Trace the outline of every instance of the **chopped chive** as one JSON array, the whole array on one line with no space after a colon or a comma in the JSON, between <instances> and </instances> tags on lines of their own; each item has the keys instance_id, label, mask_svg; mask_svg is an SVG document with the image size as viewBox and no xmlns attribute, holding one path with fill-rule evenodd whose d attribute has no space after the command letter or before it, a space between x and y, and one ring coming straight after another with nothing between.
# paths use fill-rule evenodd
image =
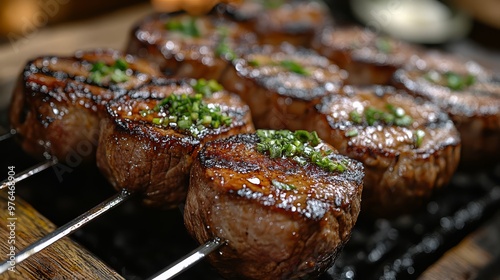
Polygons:
<instances>
[{"instance_id":1,"label":"chopped chive","mask_svg":"<svg viewBox=\"0 0 500 280\"><path fill-rule=\"evenodd\" d=\"M268 154L270 158L275 158L288 157L302 165L306 164L308 161L328 171L336 171L345 170L346 166L341 163L334 161L327 156L331 154L331 151L324 151L317 148L321 141L315 132L309 132L302 130L294 132L286 130L257 130L256 133L258 136L260 141L257 145L257 151Z\"/></svg>"},{"instance_id":2,"label":"chopped chive","mask_svg":"<svg viewBox=\"0 0 500 280\"><path fill-rule=\"evenodd\" d=\"M128 81L129 77L126 72L129 66L127 62L123 58L119 58L114 62L113 66L109 66L104 63L105 62L99 61L93 64L90 71L89 80L94 83L100 85L106 80L109 80L109 82L120 83Z\"/></svg>"},{"instance_id":3,"label":"chopped chive","mask_svg":"<svg viewBox=\"0 0 500 280\"><path fill-rule=\"evenodd\" d=\"M218 42L215 49L215 53L216 55L224 58L229 61L233 61L237 56L235 52L231 47L229 43L228 34L228 30L227 28L219 27L218 32L221 36L221 37Z\"/></svg>"},{"instance_id":4,"label":"chopped chive","mask_svg":"<svg viewBox=\"0 0 500 280\"><path fill-rule=\"evenodd\" d=\"M389 53L392 51L392 47L389 39L387 38L377 38L375 42L375 45L378 50L384 53Z\"/></svg>"},{"instance_id":5,"label":"chopped chive","mask_svg":"<svg viewBox=\"0 0 500 280\"><path fill-rule=\"evenodd\" d=\"M296 188L296 187L290 184L284 183L276 180L272 180L272 185L279 189L286 190L295 190Z\"/></svg>"},{"instance_id":6,"label":"chopped chive","mask_svg":"<svg viewBox=\"0 0 500 280\"><path fill-rule=\"evenodd\" d=\"M248 64L251 66L256 67L260 66L260 64L258 60L254 59L250 60L249 59Z\"/></svg>"},{"instance_id":7,"label":"chopped chive","mask_svg":"<svg viewBox=\"0 0 500 280\"><path fill-rule=\"evenodd\" d=\"M350 120L355 123L358 124L362 123L362 117L360 113L355 110L354 110L349 113Z\"/></svg>"},{"instance_id":8,"label":"chopped chive","mask_svg":"<svg viewBox=\"0 0 500 280\"><path fill-rule=\"evenodd\" d=\"M210 96L214 93L220 91L224 89L222 85L220 84L215 80L211 79L207 81L207 80L202 78L202 79L195 80L192 84L192 86L195 92L201 94L206 97Z\"/></svg>"},{"instance_id":9,"label":"chopped chive","mask_svg":"<svg viewBox=\"0 0 500 280\"><path fill-rule=\"evenodd\" d=\"M280 62L280 65L288 70L288 71L293 72L298 74L307 76L309 73L303 66L296 62L291 60L284 60Z\"/></svg>"},{"instance_id":10,"label":"chopped chive","mask_svg":"<svg viewBox=\"0 0 500 280\"><path fill-rule=\"evenodd\" d=\"M270 10L275 9L280 7L284 4L284 0L269 0L265 1L262 1L262 5L263 4L265 9Z\"/></svg>"},{"instance_id":11,"label":"chopped chive","mask_svg":"<svg viewBox=\"0 0 500 280\"><path fill-rule=\"evenodd\" d=\"M197 21L195 17L191 17L187 18L184 18L180 20L178 19L172 19L168 21L165 25L165 28L170 31L178 32L188 36L196 38L201 36L200 32L197 26L196 21Z\"/></svg>"},{"instance_id":12,"label":"chopped chive","mask_svg":"<svg viewBox=\"0 0 500 280\"><path fill-rule=\"evenodd\" d=\"M357 136L359 132L358 131L357 129L350 129L352 130L348 130L345 135L347 136L345 137L353 137Z\"/></svg>"},{"instance_id":13,"label":"chopped chive","mask_svg":"<svg viewBox=\"0 0 500 280\"><path fill-rule=\"evenodd\" d=\"M356 124L360 124L364 122L370 126L374 125L378 123L382 123L388 125L393 125L405 127L410 126L413 122L412 116L407 115L403 108L393 106L392 104L386 104L386 108L388 111L383 111L373 107L368 107L363 110L363 115L358 112L354 110L349 113L349 117L352 122Z\"/></svg>"},{"instance_id":14,"label":"chopped chive","mask_svg":"<svg viewBox=\"0 0 500 280\"><path fill-rule=\"evenodd\" d=\"M203 98L202 94L196 94L192 96L185 94L180 95L172 93L172 94L158 103L153 110L144 110L140 112L141 116L160 113L168 116L164 118L153 118L152 123L159 125L176 127L182 130L189 131L194 136L199 135L202 130L206 128L218 128L223 125L230 126L232 122L232 118L222 112L220 107L206 104L202 99Z\"/></svg>"},{"instance_id":15,"label":"chopped chive","mask_svg":"<svg viewBox=\"0 0 500 280\"><path fill-rule=\"evenodd\" d=\"M116 60L113 66L113 68L118 69L124 71L128 69L129 67L128 63L122 58L120 58Z\"/></svg>"},{"instance_id":16,"label":"chopped chive","mask_svg":"<svg viewBox=\"0 0 500 280\"><path fill-rule=\"evenodd\" d=\"M425 132L422 130L416 130L414 133L414 144L416 148L420 147L423 141L423 139L425 136Z\"/></svg>"},{"instance_id":17,"label":"chopped chive","mask_svg":"<svg viewBox=\"0 0 500 280\"><path fill-rule=\"evenodd\" d=\"M476 77L470 74L462 75L452 71L448 71L444 73L440 73L436 71L428 71L424 76L425 79L436 84L450 88L452 90L459 91L474 84L476 81Z\"/></svg>"}]
</instances>

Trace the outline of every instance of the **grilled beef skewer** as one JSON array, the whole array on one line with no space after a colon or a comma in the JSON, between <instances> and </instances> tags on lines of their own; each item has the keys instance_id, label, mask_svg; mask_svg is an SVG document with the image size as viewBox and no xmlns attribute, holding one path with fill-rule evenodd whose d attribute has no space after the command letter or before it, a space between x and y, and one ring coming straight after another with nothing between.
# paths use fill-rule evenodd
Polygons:
<instances>
[{"instance_id":1,"label":"grilled beef skewer","mask_svg":"<svg viewBox=\"0 0 500 280\"><path fill-rule=\"evenodd\" d=\"M363 212L369 216L380 216L391 217L410 212L423 204L434 191L444 186L451 178L459 162L460 152L460 137L454 125L445 113L440 108L421 98L414 98L403 91L397 91L393 88L380 86L360 87L346 86L339 95L326 96L317 107L317 111L310 115L309 129L318 131L320 137L338 149L340 153L363 162L366 172L363 195Z\"/></svg>"},{"instance_id":2,"label":"grilled beef skewer","mask_svg":"<svg viewBox=\"0 0 500 280\"><path fill-rule=\"evenodd\" d=\"M232 3L224 5L220 5L218 10L222 12L229 19L243 26L256 35L258 44L264 44L279 45L285 42L298 46L308 47L316 34L322 26L334 23L327 8L323 2L317 1L304 1L300 0L282 1L269 1L251 0L238 3Z\"/></svg>"},{"instance_id":3,"label":"grilled beef skewer","mask_svg":"<svg viewBox=\"0 0 500 280\"><path fill-rule=\"evenodd\" d=\"M155 14L145 18L133 28L127 48L127 52L146 59L159 65L160 69L166 74L184 78L189 77L194 78L217 79L233 57L232 51L239 42L254 43L255 39L252 34L241 26L211 14L196 17L181 13L173 13L171 14Z\"/></svg>"},{"instance_id":4,"label":"grilled beef skewer","mask_svg":"<svg viewBox=\"0 0 500 280\"><path fill-rule=\"evenodd\" d=\"M305 131L278 131L258 130L256 134L243 134L210 142L203 147L192 168L190 183L184 214L186 227L198 242L204 243L217 237L228 242L219 252L208 256L209 261L227 279L300 279L317 276L332 264L348 239L359 214L363 175L363 168L361 163L338 154L334 148ZM268 139L282 139L272 142Z\"/></svg>"},{"instance_id":5,"label":"grilled beef skewer","mask_svg":"<svg viewBox=\"0 0 500 280\"><path fill-rule=\"evenodd\" d=\"M248 108L239 97L224 90L215 81L197 80L160 80L156 81L107 104L108 117L103 119L97 152L97 165L116 190L126 189L132 192L139 192L144 195L146 204L168 208L174 208L185 199L191 165L199 150L205 142L235 134L253 131L253 126Z\"/></svg>"},{"instance_id":6,"label":"grilled beef skewer","mask_svg":"<svg viewBox=\"0 0 500 280\"><path fill-rule=\"evenodd\" d=\"M240 58L233 60L233 67L229 68L221 79L221 83L228 89L240 95L245 102L250 106L254 123L257 128L286 129L294 130L303 129L308 121L305 117L308 111L312 110L322 97L331 93L337 92L348 74L331 63L325 58L312 51L302 48L296 48L289 44L284 44L278 47L270 45L239 49Z\"/></svg>"},{"instance_id":7,"label":"grilled beef skewer","mask_svg":"<svg viewBox=\"0 0 500 280\"><path fill-rule=\"evenodd\" d=\"M484 164L498 163L500 154L498 146L500 142L500 81L488 70L472 61L468 61L452 55L435 52L430 52L421 57L419 63L396 72L394 76L394 82L396 86L407 90L416 96L422 97L431 101L446 111L455 124L460 133L462 144L462 166L484 166Z\"/></svg>"},{"instance_id":8,"label":"grilled beef skewer","mask_svg":"<svg viewBox=\"0 0 500 280\"><path fill-rule=\"evenodd\" d=\"M159 71L145 62L113 50L106 49L98 50L77 52L73 57L42 56L28 62L20 76L13 94L10 109L9 116L11 127L16 130L16 135L22 147L29 154L42 159L45 152L61 161L67 161L76 154L80 157L88 159L94 158L97 139L100 114L107 102L123 94L127 91L150 81L153 76L161 75Z\"/></svg>"},{"instance_id":9,"label":"grilled beef skewer","mask_svg":"<svg viewBox=\"0 0 500 280\"><path fill-rule=\"evenodd\" d=\"M416 46L387 36L379 35L365 28L355 26L335 27L329 25L322 29L316 36L312 43L312 48L338 65L349 72L348 83L360 85L381 84L389 84L394 73L398 69L409 63L416 60L418 56L423 50Z\"/></svg>"}]
</instances>

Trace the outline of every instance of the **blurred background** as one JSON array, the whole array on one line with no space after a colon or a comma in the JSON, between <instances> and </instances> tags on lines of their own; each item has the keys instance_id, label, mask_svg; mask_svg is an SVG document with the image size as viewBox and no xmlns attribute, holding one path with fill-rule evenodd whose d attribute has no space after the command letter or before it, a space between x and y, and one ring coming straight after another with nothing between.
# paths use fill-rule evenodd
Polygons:
<instances>
[{"instance_id":1,"label":"blurred background","mask_svg":"<svg viewBox=\"0 0 500 280\"><path fill-rule=\"evenodd\" d=\"M0 0L0 86L0 105L5 104L5 99L9 97L13 82L27 60L40 55L54 54L61 55L70 54L79 49L106 47L121 49L125 46L132 24L153 10L148 0L110 0L106 1L90 0ZM338 23L357 23L362 24L378 32L387 33L405 40L444 49L477 60L500 73L500 0L494 0L376 0L325 0Z\"/></svg>"},{"instance_id":2,"label":"blurred background","mask_svg":"<svg viewBox=\"0 0 500 280\"><path fill-rule=\"evenodd\" d=\"M19 36L28 29L33 28L39 28L94 17L115 11L119 9L140 3L147 3L147 0L122 0L100 1L92 0L88 1L76 0L2 0L0 3L0 34L4 42L9 39L9 34Z\"/></svg>"},{"instance_id":3,"label":"blurred background","mask_svg":"<svg viewBox=\"0 0 500 280\"><path fill-rule=\"evenodd\" d=\"M354 19L366 23L371 20L366 17L371 17L388 24L389 17L398 18L403 18L415 25L419 24L420 29L426 29L421 25L427 20L437 22L440 16L446 21L463 14L466 21L470 20L473 27L471 35L480 37L487 33L500 30L500 0L423 0L419 1L399 0L325 0L336 14L342 18ZM27 33L50 26L86 19L111 13L124 8L139 4L147 4L149 0L117 0L103 1L91 0L87 1L77 0L1 0L0 5L0 42L4 43L12 40L18 39ZM500 47L500 40L490 40L495 47ZM422 14L418 9L424 7L429 8ZM448 36L444 35L441 39L446 40ZM433 30L441 26L434 25ZM453 22L460 25L464 22ZM487 36L478 39L488 39ZM405 7L410 8L409 13ZM469 28L465 33L469 34Z\"/></svg>"}]
</instances>

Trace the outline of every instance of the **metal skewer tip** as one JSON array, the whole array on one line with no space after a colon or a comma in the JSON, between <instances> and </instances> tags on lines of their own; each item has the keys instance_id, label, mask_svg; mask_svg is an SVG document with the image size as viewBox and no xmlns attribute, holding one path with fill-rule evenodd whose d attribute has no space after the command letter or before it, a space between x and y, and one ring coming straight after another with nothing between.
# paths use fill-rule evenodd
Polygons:
<instances>
[{"instance_id":1,"label":"metal skewer tip","mask_svg":"<svg viewBox=\"0 0 500 280\"><path fill-rule=\"evenodd\" d=\"M47 247L62 238L70 234L79 228L102 214L124 202L131 194L124 190L123 191L104 201L88 211L64 225L31 244L25 248L16 255L15 262L19 263ZM10 265L8 261L5 261L0 264L0 274L6 271Z\"/></svg>"},{"instance_id":2,"label":"metal skewer tip","mask_svg":"<svg viewBox=\"0 0 500 280\"><path fill-rule=\"evenodd\" d=\"M16 130L12 129L10 131L2 135L0 135L0 142L4 140L6 140L10 138L16 134Z\"/></svg>"},{"instance_id":3,"label":"metal skewer tip","mask_svg":"<svg viewBox=\"0 0 500 280\"><path fill-rule=\"evenodd\" d=\"M226 242L218 238L216 238L200 246L179 260L169 266L155 275L149 280L163 280L170 279L174 277L190 267L202 259L209 254L213 252L226 243Z\"/></svg>"},{"instance_id":4,"label":"metal skewer tip","mask_svg":"<svg viewBox=\"0 0 500 280\"><path fill-rule=\"evenodd\" d=\"M9 185L14 184L25 179L46 169L56 164L57 164L57 160L54 158L50 158L52 159L47 159L47 160L31 167L17 174L17 175L13 180L9 179L4 180L1 182L0 189L1 190L9 186Z\"/></svg>"}]
</instances>

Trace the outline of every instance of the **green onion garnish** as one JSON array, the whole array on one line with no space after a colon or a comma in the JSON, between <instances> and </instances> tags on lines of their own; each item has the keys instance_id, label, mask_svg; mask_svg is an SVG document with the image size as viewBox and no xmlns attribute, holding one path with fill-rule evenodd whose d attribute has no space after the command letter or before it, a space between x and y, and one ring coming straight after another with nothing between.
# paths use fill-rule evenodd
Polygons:
<instances>
[{"instance_id":1,"label":"green onion garnish","mask_svg":"<svg viewBox=\"0 0 500 280\"><path fill-rule=\"evenodd\" d=\"M109 66L103 62L99 61L93 64L90 73L89 78L90 82L100 85L107 81L115 83L119 83L128 81L129 77L126 72L129 66L127 62L124 59L120 58L114 62L113 66Z\"/></svg>"},{"instance_id":2,"label":"green onion garnish","mask_svg":"<svg viewBox=\"0 0 500 280\"><path fill-rule=\"evenodd\" d=\"M204 97L208 97L212 95L214 93L220 91L224 89L222 85L220 84L215 80L211 79L207 81L207 80L202 78L202 79L195 80L192 84L193 90L197 93L203 94Z\"/></svg>"},{"instance_id":3,"label":"green onion garnish","mask_svg":"<svg viewBox=\"0 0 500 280\"><path fill-rule=\"evenodd\" d=\"M188 17L190 18L185 18L180 20L178 19L172 19L167 22L166 21L165 27L167 30L181 33L188 36L197 38L201 36L200 32L196 24L196 18L194 17Z\"/></svg>"},{"instance_id":4,"label":"green onion garnish","mask_svg":"<svg viewBox=\"0 0 500 280\"><path fill-rule=\"evenodd\" d=\"M440 73L435 71L430 71L423 76L429 81L439 85L445 86L453 90L458 91L462 90L465 88L474 84L476 80L475 76L470 74L465 75L461 75L453 71L449 71L444 73Z\"/></svg>"},{"instance_id":5,"label":"green onion garnish","mask_svg":"<svg viewBox=\"0 0 500 280\"><path fill-rule=\"evenodd\" d=\"M422 143L423 139L425 136L425 132L422 130L418 130L414 131L414 144L416 148L420 147Z\"/></svg>"},{"instance_id":6,"label":"green onion garnish","mask_svg":"<svg viewBox=\"0 0 500 280\"><path fill-rule=\"evenodd\" d=\"M285 68L289 71L302 75L306 75L305 76L309 75L309 73L303 66L296 62L291 60L284 60L280 62L280 65Z\"/></svg>"},{"instance_id":7,"label":"green onion garnish","mask_svg":"<svg viewBox=\"0 0 500 280\"><path fill-rule=\"evenodd\" d=\"M356 124L361 124L364 122L370 126L374 125L378 123L382 123L388 125L394 125L404 127L410 126L413 122L413 120L402 108L393 106L392 104L386 104L387 111L380 110L373 107L368 107L364 109L363 114L361 114L355 110L351 111L349 115L351 121Z\"/></svg>"},{"instance_id":8,"label":"green onion garnish","mask_svg":"<svg viewBox=\"0 0 500 280\"><path fill-rule=\"evenodd\" d=\"M286 130L263 130L261 129L256 131L260 141L257 145L257 149L259 152L269 154L270 158L275 158L288 157L302 165L306 164L308 161L316 165L329 171L336 171L343 172L347 167L344 161L339 162L333 160L328 157L330 151L321 150L317 147L321 141L316 132L311 132L300 130L293 132Z\"/></svg>"},{"instance_id":9,"label":"green onion garnish","mask_svg":"<svg viewBox=\"0 0 500 280\"><path fill-rule=\"evenodd\" d=\"M359 133L357 129L351 129L347 131L345 135L347 137L354 137L358 135Z\"/></svg>"},{"instance_id":10,"label":"green onion garnish","mask_svg":"<svg viewBox=\"0 0 500 280\"><path fill-rule=\"evenodd\" d=\"M265 9L271 10L269 9L274 9L278 8L284 4L284 0L263 0L261 1Z\"/></svg>"},{"instance_id":11,"label":"green onion garnish","mask_svg":"<svg viewBox=\"0 0 500 280\"><path fill-rule=\"evenodd\" d=\"M272 180L271 182L273 186L274 186L279 189L286 190L295 190L296 188L296 187L290 184L287 184L276 180Z\"/></svg>"},{"instance_id":12,"label":"green onion garnish","mask_svg":"<svg viewBox=\"0 0 500 280\"><path fill-rule=\"evenodd\" d=\"M220 29L221 37L215 49L215 54L218 56L225 58L226 60L231 61L235 59L236 58L236 54L232 48L230 46L228 40L228 33L227 29Z\"/></svg>"},{"instance_id":13,"label":"green onion garnish","mask_svg":"<svg viewBox=\"0 0 500 280\"><path fill-rule=\"evenodd\" d=\"M157 117L153 118L152 123L164 127L176 127L182 130L189 131L193 136L197 136L200 132L206 128L218 128L221 126L227 126L231 125L232 121L231 117L221 111L220 106L215 106L211 104L206 104L202 99L204 94L198 93L193 96L189 96L185 94L180 95L176 94L172 94L163 100L151 111L146 111L145 114L161 113L157 115L168 117ZM144 115L141 110L141 115Z\"/></svg>"},{"instance_id":14,"label":"green onion garnish","mask_svg":"<svg viewBox=\"0 0 500 280\"><path fill-rule=\"evenodd\" d=\"M375 42L375 45L378 50L384 53L389 53L392 51L392 47L389 39L385 38L377 38Z\"/></svg>"},{"instance_id":15,"label":"green onion garnish","mask_svg":"<svg viewBox=\"0 0 500 280\"><path fill-rule=\"evenodd\" d=\"M249 60L248 63L250 66L256 67L260 66L260 65L259 61L258 61L254 59L253 60Z\"/></svg>"}]
</instances>

